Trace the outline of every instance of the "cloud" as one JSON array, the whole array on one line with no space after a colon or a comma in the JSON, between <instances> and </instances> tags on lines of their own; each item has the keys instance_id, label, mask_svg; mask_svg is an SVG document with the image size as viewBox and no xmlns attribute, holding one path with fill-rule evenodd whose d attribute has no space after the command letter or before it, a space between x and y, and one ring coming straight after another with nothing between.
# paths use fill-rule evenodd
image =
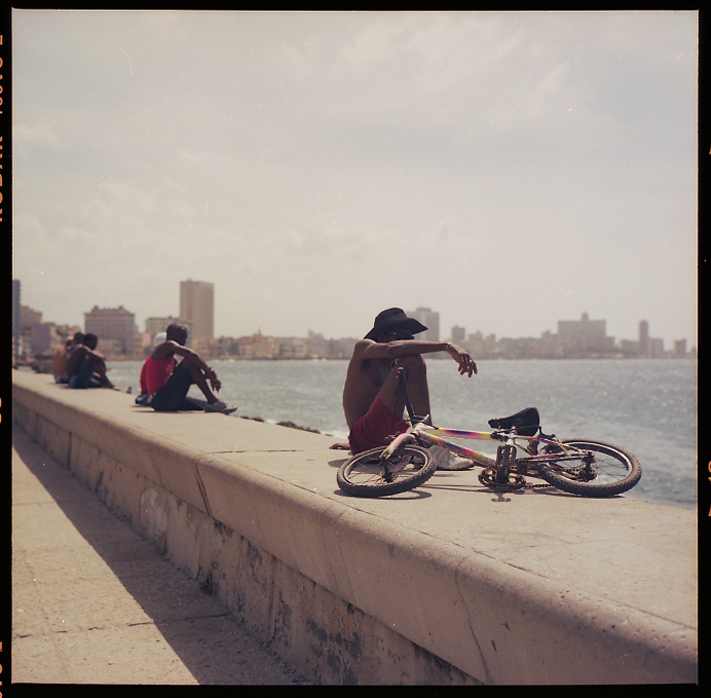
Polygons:
<instances>
[{"instance_id":1,"label":"cloud","mask_svg":"<svg viewBox=\"0 0 711 698\"><path fill-rule=\"evenodd\" d=\"M429 305L443 314L442 326L465 325L472 331L536 334L586 310L634 333L641 316L677 335L696 325L669 312L670 298L680 307L696 304L686 284L695 251L695 13L339 12L14 12L15 136L15 270L31 303L44 304L56 319L86 311L96 302L129 307L139 317L177 312L178 280L191 277L216 283L217 333L304 333L307 327L334 336L350 334L388 305ZM92 285L68 293L69 271L78 254ZM667 254L671 230L678 243L677 255Z\"/></svg>"},{"instance_id":2,"label":"cloud","mask_svg":"<svg viewBox=\"0 0 711 698\"><path fill-rule=\"evenodd\" d=\"M65 151L69 149L69 145L62 140L59 135L51 125L46 123L37 124L33 126L25 123L17 123L13 125L13 146L19 153L23 153L28 149L47 149L59 151Z\"/></svg>"}]
</instances>

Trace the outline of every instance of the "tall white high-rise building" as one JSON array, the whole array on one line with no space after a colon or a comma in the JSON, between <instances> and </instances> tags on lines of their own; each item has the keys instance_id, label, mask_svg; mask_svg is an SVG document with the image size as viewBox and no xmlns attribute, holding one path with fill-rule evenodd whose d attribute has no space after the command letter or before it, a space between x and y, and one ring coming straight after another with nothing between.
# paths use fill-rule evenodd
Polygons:
<instances>
[{"instance_id":1,"label":"tall white high-rise building","mask_svg":"<svg viewBox=\"0 0 711 698\"><path fill-rule=\"evenodd\" d=\"M180 315L181 319L192 324L194 342L197 347L202 343L207 343L214 339L214 284L200 281L187 280L180 282Z\"/></svg>"},{"instance_id":2,"label":"tall white high-rise building","mask_svg":"<svg viewBox=\"0 0 711 698\"><path fill-rule=\"evenodd\" d=\"M639 342L639 356L644 357L649 357L651 353L650 347L651 347L649 332L649 322L643 319L639 324L638 340Z\"/></svg>"}]
</instances>

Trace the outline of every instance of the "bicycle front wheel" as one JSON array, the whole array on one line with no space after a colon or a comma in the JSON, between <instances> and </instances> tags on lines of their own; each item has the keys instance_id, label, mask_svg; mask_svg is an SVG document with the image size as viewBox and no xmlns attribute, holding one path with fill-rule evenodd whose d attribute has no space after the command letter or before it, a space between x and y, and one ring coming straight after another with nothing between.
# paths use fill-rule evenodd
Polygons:
<instances>
[{"instance_id":1,"label":"bicycle front wheel","mask_svg":"<svg viewBox=\"0 0 711 698\"><path fill-rule=\"evenodd\" d=\"M564 445L572 447L581 451L580 457L570 460L551 461L539 463L539 474L545 481L564 491L590 497L608 497L627 491L636 485L641 476L641 467L635 456L620 448L610 444L582 439L570 439L561 441ZM548 454L563 453L563 448L549 445L543 453Z\"/></svg>"},{"instance_id":2,"label":"bicycle front wheel","mask_svg":"<svg viewBox=\"0 0 711 698\"><path fill-rule=\"evenodd\" d=\"M339 488L348 494L363 497L377 497L395 494L413 489L423 483L433 475L437 467L435 462L424 448L407 444L400 448L398 452L384 462L379 458L385 447L380 447L363 452L353 457L341 466L337 474L337 481Z\"/></svg>"}]
</instances>

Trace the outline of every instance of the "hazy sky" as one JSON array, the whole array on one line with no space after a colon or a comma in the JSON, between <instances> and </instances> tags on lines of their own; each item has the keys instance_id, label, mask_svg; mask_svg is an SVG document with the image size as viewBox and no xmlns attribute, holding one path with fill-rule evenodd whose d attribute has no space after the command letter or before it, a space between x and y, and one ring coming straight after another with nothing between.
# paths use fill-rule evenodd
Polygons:
<instances>
[{"instance_id":1,"label":"hazy sky","mask_svg":"<svg viewBox=\"0 0 711 698\"><path fill-rule=\"evenodd\" d=\"M146 317L179 313L179 281L188 278L215 283L215 334L305 335L309 329L331 337L364 336L382 308L427 306L440 312L443 339L455 324L501 337L536 336L586 312L594 319L607 319L607 335L635 340L639 320L648 319L652 336L696 344L697 270L697 16L695 12L587 12L273 13L138 11L13 11L14 195L13 276L22 282L22 303L43 312L45 321L80 324L91 307L124 307L135 313L141 331Z\"/></svg>"}]
</instances>

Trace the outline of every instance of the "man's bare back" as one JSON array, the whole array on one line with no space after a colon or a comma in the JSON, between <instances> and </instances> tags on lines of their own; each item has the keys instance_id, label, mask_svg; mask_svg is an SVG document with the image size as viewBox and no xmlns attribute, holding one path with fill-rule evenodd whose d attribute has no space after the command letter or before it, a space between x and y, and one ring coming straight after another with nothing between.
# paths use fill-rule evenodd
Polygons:
<instances>
[{"instance_id":1,"label":"man's bare back","mask_svg":"<svg viewBox=\"0 0 711 698\"><path fill-rule=\"evenodd\" d=\"M356 418L365 414L384 385L395 363L393 359L386 357L369 357L364 355L370 344L376 344L368 340L360 340L356 345L348 368L343 393L343 407L347 425L350 427Z\"/></svg>"}]
</instances>

